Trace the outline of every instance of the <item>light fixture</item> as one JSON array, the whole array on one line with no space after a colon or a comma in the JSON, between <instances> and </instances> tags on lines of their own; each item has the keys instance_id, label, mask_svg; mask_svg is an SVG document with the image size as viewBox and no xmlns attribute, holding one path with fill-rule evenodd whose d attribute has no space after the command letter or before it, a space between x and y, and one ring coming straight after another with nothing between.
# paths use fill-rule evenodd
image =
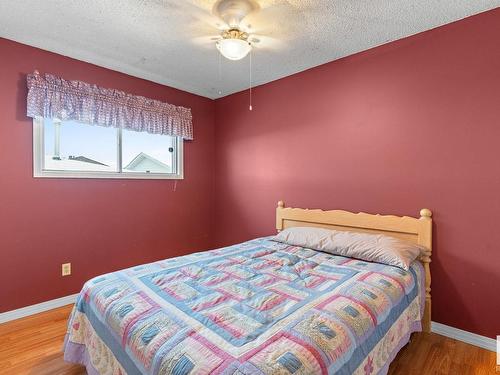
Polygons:
<instances>
[{"instance_id":1,"label":"light fixture","mask_svg":"<svg viewBox=\"0 0 500 375\"><path fill-rule=\"evenodd\" d=\"M223 32L221 36L223 38L216 42L216 46L219 51L222 55L228 59L233 60L240 60L247 56L250 51L251 51L252 47L248 40L248 33L243 32L236 28L232 28Z\"/></svg>"}]
</instances>

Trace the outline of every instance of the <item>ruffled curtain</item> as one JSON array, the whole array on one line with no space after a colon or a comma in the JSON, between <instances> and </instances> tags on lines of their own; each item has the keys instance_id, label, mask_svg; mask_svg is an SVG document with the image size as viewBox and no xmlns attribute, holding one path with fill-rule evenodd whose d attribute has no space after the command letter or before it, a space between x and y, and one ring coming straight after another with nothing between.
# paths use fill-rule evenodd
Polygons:
<instances>
[{"instance_id":1,"label":"ruffled curtain","mask_svg":"<svg viewBox=\"0 0 500 375\"><path fill-rule=\"evenodd\" d=\"M130 94L117 90L104 88L91 84L79 81L69 81L49 74L41 75L36 71L27 77L28 90L27 105L27 115L33 118L37 117L50 118L62 120L71 120L94 125L126 129L130 130L181 137L188 140L193 140L192 116L190 109L139 96Z\"/></svg>"}]
</instances>

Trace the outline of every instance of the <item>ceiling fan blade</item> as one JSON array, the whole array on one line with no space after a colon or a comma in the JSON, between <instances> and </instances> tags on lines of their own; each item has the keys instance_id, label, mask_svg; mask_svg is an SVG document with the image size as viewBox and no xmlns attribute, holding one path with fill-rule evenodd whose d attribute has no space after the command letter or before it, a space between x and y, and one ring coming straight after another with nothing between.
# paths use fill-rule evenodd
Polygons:
<instances>
[{"instance_id":1,"label":"ceiling fan blade","mask_svg":"<svg viewBox=\"0 0 500 375\"><path fill-rule=\"evenodd\" d=\"M219 36L210 35L206 35L206 36L191 38L191 42L196 45L208 48L215 48L215 43L222 38Z\"/></svg>"},{"instance_id":2,"label":"ceiling fan blade","mask_svg":"<svg viewBox=\"0 0 500 375\"><path fill-rule=\"evenodd\" d=\"M283 19L283 14L294 14L297 18L296 12L290 12L290 10L301 6L299 0L259 0L260 10L251 12L238 20L238 29L249 34L249 41L255 49L271 51L285 49L289 35L293 35L290 24L302 24L300 19L292 22L288 19ZM238 15L238 9L232 7L240 1L244 4L247 0L219 0L214 4L214 0L185 0L191 3L197 9L193 14L194 22L189 25L189 32L196 37L191 39L192 43L207 48L214 48L216 42L221 39L221 33L231 27L226 22L232 22L228 14L232 16ZM251 4L256 0L248 0ZM222 3L222 7L216 7Z\"/></svg>"},{"instance_id":3,"label":"ceiling fan blade","mask_svg":"<svg viewBox=\"0 0 500 375\"><path fill-rule=\"evenodd\" d=\"M259 50L281 50L286 48L286 43L280 39L258 34L259 35L251 35L249 40L253 47Z\"/></svg>"},{"instance_id":4,"label":"ceiling fan blade","mask_svg":"<svg viewBox=\"0 0 500 375\"><path fill-rule=\"evenodd\" d=\"M214 5L212 9L212 13L216 15L223 20L231 28L240 26L242 20L250 14L255 12L260 9L259 3L255 0L217 0Z\"/></svg>"},{"instance_id":5,"label":"ceiling fan blade","mask_svg":"<svg viewBox=\"0 0 500 375\"><path fill-rule=\"evenodd\" d=\"M257 13L252 13L242 21L242 27L248 27L251 34L259 33L257 34L268 35L277 38L283 38L287 39L287 36L296 32L297 25L302 25L304 22L300 12L294 11L295 7L287 2L274 2L268 1L266 5L261 3L262 9Z\"/></svg>"}]
</instances>

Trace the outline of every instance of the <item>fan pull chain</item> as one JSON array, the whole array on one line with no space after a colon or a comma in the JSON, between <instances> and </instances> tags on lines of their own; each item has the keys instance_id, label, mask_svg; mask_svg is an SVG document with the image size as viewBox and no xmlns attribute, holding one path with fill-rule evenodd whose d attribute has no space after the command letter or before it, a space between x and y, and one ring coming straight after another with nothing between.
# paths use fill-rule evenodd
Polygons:
<instances>
[{"instance_id":1,"label":"fan pull chain","mask_svg":"<svg viewBox=\"0 0 500 375\"><path fill-rule=\"evenodd\" d=\"M250 50L249 65L249 106L249 111L251 111L253 110L252 103L252 50Z\"/></svg>"},{"instance_id":2,"label":"fan pull chain","mask_svg":"<svg viewBox=\"0 0 500 375\"><path fill-rule=\"evenodd\" d=\"M221 61L221 57L222 57L220 53L218 53L218 88L219 86L218 94L221 95L222 95L222 88L221 90L222 85L222 81L221 66L222 62Z\"/></svg>"}]
</instances>

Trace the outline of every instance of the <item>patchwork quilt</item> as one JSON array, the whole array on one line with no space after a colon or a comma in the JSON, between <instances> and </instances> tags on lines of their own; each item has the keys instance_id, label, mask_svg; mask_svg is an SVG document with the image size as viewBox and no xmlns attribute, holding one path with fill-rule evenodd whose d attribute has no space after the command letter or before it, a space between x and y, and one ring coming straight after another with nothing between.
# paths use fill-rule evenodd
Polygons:
<instances>
[{"instance_id":1,"label":"patchwork quilt","mask_svg":"<svg viewBox=\"0 0 500 375\"><path fill-rule=\"evenodd\" d=\"M228 374L384 374L399 349L407 343L412 332L421 330L421 319L423 311L423 267L416 261L408 272L396 267L362 261L275 242L268 238L260 238L230 247L169 259L108 274L92 279L85 284L79 296L70 320L64 348L66 360L85 365L89 374L111 375L124 374Z\"/></svg>"}]
</instances>

